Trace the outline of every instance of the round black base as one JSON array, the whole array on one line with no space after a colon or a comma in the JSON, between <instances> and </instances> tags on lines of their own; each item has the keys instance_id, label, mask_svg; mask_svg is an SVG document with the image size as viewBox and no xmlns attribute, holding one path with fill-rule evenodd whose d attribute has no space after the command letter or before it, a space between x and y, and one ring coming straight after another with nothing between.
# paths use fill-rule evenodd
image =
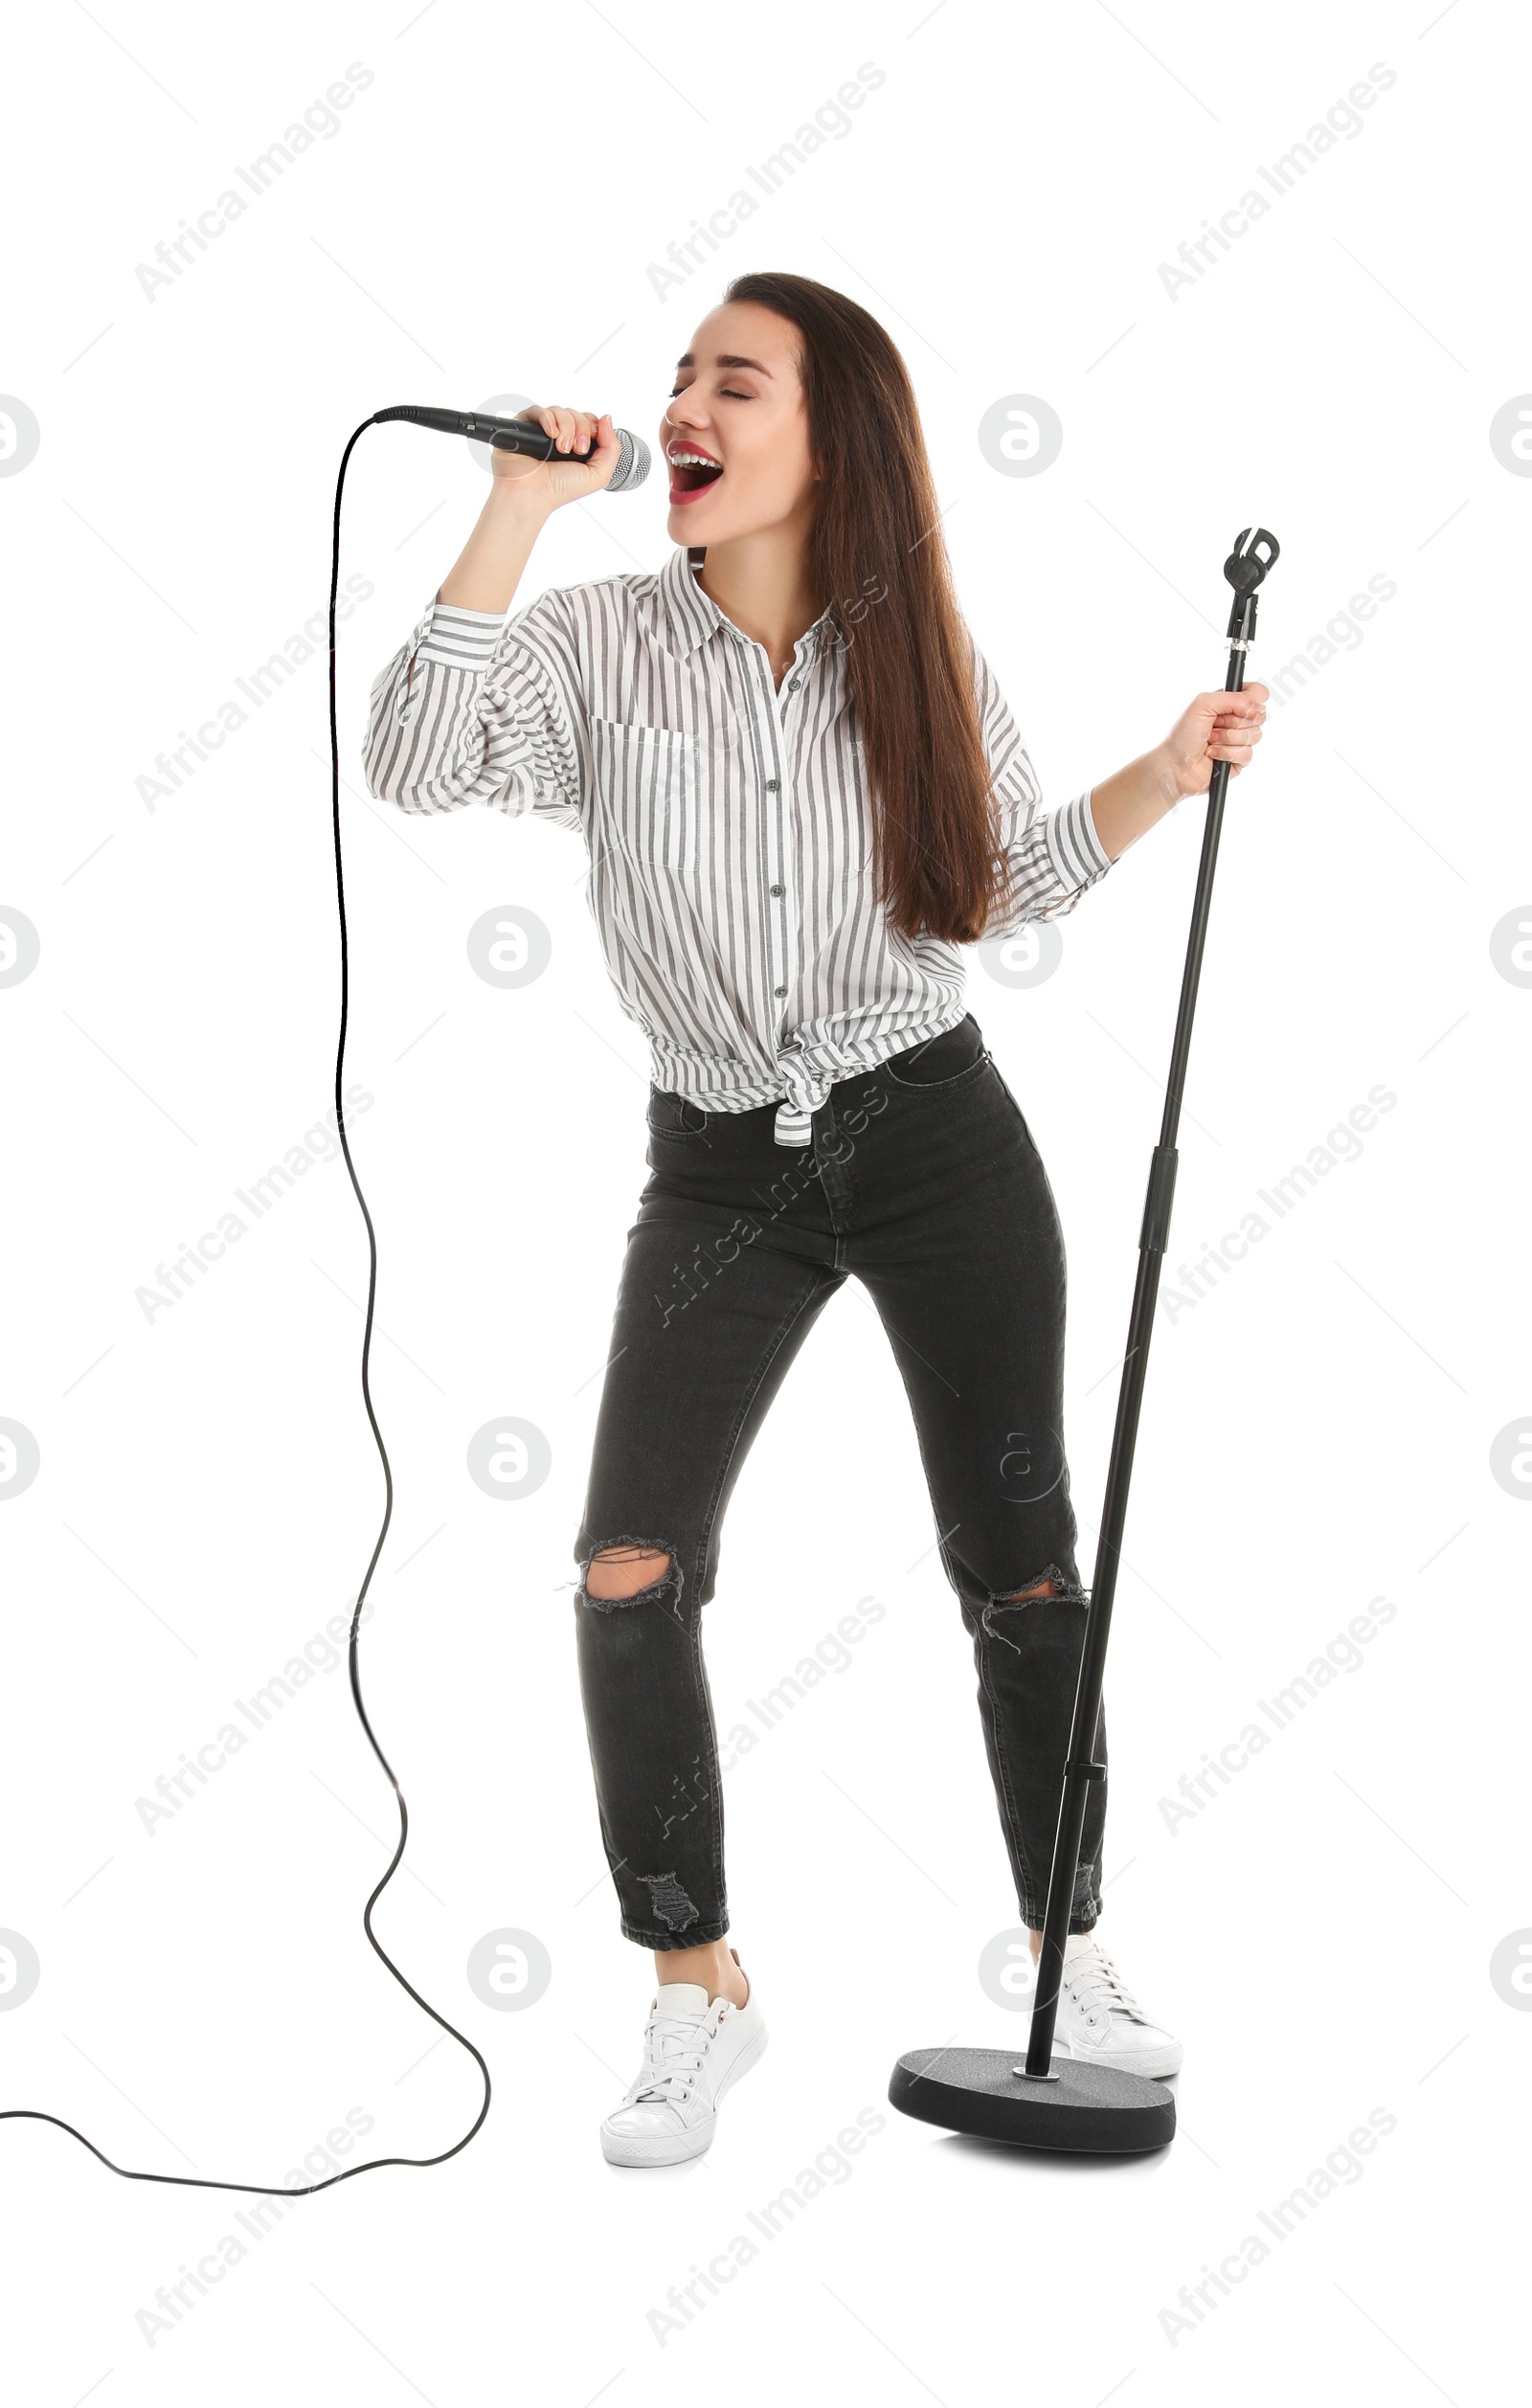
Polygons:
<instances>
[{"instance_id":1,"label":"round black base","mask_svg":"<svg viewBox=\"0 0 1532 2408\"><path fill-rule=\"evenodd\" d=\"M1143 2152L1169 2144L1176 2128L1176 2102L1169 2088L1146 2078L1054 2057L1049 2078L1033 2080L1016 2071L1025 2057L1025 2036L1021 2046L1007 2050L947 2047L911 2051L898 2059L888 2090L891 2104L907 2115L948 2130L1027 2148L1077 2153Z\"/></svg>"}]
</instances>

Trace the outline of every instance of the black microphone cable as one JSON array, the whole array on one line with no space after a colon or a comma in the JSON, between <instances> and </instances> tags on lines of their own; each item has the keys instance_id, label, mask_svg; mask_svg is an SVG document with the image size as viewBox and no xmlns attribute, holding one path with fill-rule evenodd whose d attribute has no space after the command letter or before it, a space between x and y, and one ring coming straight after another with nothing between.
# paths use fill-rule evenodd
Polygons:
<instances>
[{"instance_id":1,"label":"black microphone cable","mask_svg":"<svg viewBox=\"0 0 1532 2408\"><path fill-rule=\"evenodd\" d=\"M129 2180L250 2193L260 2196L292 2197L310 2195L366 2172L389 2166L428 2167L442 2164L465 2149L485 2123L492 2096L489 2069L478 2047L417 1992L381 1946L372 1926L372 1910L403 1859L408 1833L408 1812L400 1785L378 1742L364 1704L359 1678L358 1643L360 1614L390 1526L393 1507L392 1470L371 1395L369 1370L377 1274L377 1249L373 1226L347 1139L342 1083L349 1011L349 963L341 832L336 677L336 606L339 575L341 507L347 467L355 445L374 416L354 430L342 456L335 491L328 621L329 660L329 721L332 779L332 817L341 971L341 1001L335 1072L335 1119L348 1171L367 1230L371 1257L361 1361L362 1397L383 1469L387 1493L383 1519L355 1604L349 1632L348 1657L351 1697L364 1733L393 1789L398 1805L399 1835L394 1854L364 1907L363 1924L368 1942L391 1974L412 1999L474 2059L483 2080L484 2098L472 2125L451 2147L430 2157L385 2156L369 2159L297 2190L207 2177L189 2177L121 2167L64 2118L34 2109L0 2110L0 2120L28 2119L52 2124L78 2140L113 2172Z\"/></svg>"}]
</instances>

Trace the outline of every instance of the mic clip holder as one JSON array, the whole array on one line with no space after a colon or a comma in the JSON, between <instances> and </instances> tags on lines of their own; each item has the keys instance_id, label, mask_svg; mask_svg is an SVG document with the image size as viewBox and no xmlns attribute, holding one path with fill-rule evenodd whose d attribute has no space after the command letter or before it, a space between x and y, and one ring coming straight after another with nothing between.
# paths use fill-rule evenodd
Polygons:
<instances>
[{"instance_id":1,"label":"mic clip holder","mask_svg":"<svg viewBox=\"0 0 1532 2408\"><path fill-rule=\"evenodd\" d=\"M1224 576L1235 591L1227 633L1231 648L1246 650L1255 635L1258 590L1266 574L1279 555L1280 545L1269 529L1246 528L1236 539L1232 551L1224 564Z\"/></svg>"}]
</instances>

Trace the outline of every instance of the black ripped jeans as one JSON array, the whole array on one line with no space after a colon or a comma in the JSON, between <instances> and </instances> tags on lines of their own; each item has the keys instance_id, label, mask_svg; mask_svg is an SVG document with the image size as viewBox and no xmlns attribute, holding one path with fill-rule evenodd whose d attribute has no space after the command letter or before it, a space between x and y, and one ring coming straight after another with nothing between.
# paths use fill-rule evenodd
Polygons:
<instances>
[{"instance_id":1,"label":"black ripped jeans","mask_svg":"<svg viewBox=\"0 0 1532 2408\"><path fill-rule=\"evenodd\" d=\"M714 1722L702 1655L702 1609L714 1594L721 1523L746 1452L810 1326L850 1272L864 1283L881 1317L912 1407L944 1564L973 1644L985 1744L1023 1921L1042 1927L1085 1622L1062 1424L1067 1263L1054 1198L1025 1119L970 1015L940 1036L834 1084L801 1150L776 1144L773 1105L729 1114L651 1087L647 1180L625 1254L575 1561L578 1666L604 1845L627 1938L663 1951L722 1939L727 1930L723 1806ZM634 1545L669 1554L662 1577L627 1599L592 1598L584 1582L593 1554ZM1070 1928L1089 1930L1097 1920L1106 1781L1092 1783ZM801 1482L834 1484L831 1468L804 1462ZM1007 1601L1051 1579L1061 1593ZM1092 1752L1105 1761L1104 1715Z\"/></svg>"}]
</instances>

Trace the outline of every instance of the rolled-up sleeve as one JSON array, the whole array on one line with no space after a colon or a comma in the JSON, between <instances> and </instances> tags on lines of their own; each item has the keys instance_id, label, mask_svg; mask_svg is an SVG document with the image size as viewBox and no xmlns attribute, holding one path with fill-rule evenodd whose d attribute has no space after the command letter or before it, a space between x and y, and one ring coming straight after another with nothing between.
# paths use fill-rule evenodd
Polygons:
<instances>
[{"instance_id":1,"label":"rolled-up sleeve","mask_svg":"<svg viewBox=\"0 0 1532 2408\"><path fill-rule=\"evenodd\" d=\"M1054 919L1067 915L1114 864L1101 844L1092 812L1089 790L1048 812L1043 812L1040 785L1004 697L986 661L975 646L977 698L983 739L997 800L1008 889L985 934L1003 936L1032 919Z\"/></svg>"},{"instance_id":2,"label":"rolled-up sleeve","mask_svg":"<svg viewBox=\"0 0 1532 2408\"><path fill-rule=\"evenodd\" d=\"M575 828L584 825L589 756L588 714L576 650L561 595L555 589L509 619L433 602L372 686L363 759L369 792L412 813L437 813L478 801L514 816L533 816Z\"/></svg>"}]
</instances>

